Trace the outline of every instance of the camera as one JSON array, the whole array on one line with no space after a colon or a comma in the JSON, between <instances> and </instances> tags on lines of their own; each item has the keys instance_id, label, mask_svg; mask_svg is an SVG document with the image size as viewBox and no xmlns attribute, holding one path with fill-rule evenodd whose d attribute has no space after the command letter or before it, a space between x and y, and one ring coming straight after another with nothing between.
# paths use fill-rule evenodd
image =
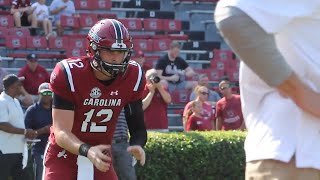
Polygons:
<instances>
[{"instance_id":1,"label":"camera","mask_svg":"<svg viewBox=\"0 0 320 180\"><path fill-rule=\"evenodd\" d=\"M156 75L151 75L153 76L150 76L149 80L153 83L155 84L160 82L160 78Z\"/></svg>"}]
</instances>

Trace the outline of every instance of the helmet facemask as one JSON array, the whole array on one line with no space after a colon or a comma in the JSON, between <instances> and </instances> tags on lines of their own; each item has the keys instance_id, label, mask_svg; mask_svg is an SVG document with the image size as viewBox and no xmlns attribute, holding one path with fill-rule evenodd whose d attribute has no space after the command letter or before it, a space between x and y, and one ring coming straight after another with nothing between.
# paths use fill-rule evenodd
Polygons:
<instances>
[{"instance_id":1,"label":"helmet facemask","mask_svg":"<svg viewBox=\"0 0 320 180\"><path fill-rule=\"evenodd\" d=\"M96 50L95 55L93 58L93 61L91 61L91 66L105 75L110 77L115 79L118 74L124 74L128 66L130 58L131 58L131 51L125 51L124 58L121 64L114 64L103 61L100 56L98 50Z\"/></svg>"}]
</instances>

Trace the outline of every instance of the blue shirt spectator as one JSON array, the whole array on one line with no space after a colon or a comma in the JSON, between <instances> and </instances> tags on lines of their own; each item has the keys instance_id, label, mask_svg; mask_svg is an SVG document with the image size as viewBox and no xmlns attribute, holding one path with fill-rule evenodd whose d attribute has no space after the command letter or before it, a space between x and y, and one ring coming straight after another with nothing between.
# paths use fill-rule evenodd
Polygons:
<instances>
[{"instance_id":1,"label":"blue shirt spectator","mask_svg":"<svg viewBox=\"0 0 320 180\"><path fill-rule=\"evenodd\" d=\"M45 148L48 141L49 134L50 130L50 127L52 123L52 92L49 88L49 83L42 83L38 89L39 97L39 101L31 106L26 110L25 117L25 123L26 127L34 130L38 133L37 139L40 139L40 142L34 142L32 146L32 150L31 152L33 159L35 169L34 170L35 180L41 180L42 178L43 164L43 160Z\"/></svg>"}]
</instances>

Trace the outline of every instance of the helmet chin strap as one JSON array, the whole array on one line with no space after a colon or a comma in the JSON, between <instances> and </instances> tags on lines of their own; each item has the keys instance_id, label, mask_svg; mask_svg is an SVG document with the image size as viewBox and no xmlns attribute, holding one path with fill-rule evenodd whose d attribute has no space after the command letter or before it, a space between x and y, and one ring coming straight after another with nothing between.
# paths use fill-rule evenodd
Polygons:
<instances>
[{"instance_id":1,"label":"helmet chin strap","mask_svg":"<svg viewBox=\"0 0 320 180\"><path fill-rule=\"evenodd\" d=\"M112 77L112 75L103 69L105 68L102 68L101 61L102 60L93 59L95 60L90 61L90 64L93 69L100 72L104 75L111 78L112 79L116 78L114 77Z\"/></svg>"}]
</instances>

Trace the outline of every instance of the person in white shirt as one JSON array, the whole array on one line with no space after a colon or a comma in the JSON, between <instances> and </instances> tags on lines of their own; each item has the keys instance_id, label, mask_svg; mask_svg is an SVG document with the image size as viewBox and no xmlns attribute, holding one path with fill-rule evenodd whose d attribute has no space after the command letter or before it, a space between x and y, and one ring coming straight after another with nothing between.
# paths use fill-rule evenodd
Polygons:
<instances>
[{"instance_id":1,"label":"person in white shirt","mask_svg":"<svg viewBox=\"0 0 320 180\"><path fill-rule=\"evenodd\" d=\"M71 16L75 15L76 11L75 10L74 2L70 0L53 0L49 8L50 12L53 16L54 18L53 22L57 27L57 32L59 36L63 35L63 31L64 31L61 25L60 19L61 15L66 16Z\"/></svg>"},{"instance_id":2,"label":"person in white shirt","mask_svg":"<svg viewBox=\"0 0 320 180\"><path fill-rule=\"evenodd\" d=\"M50 19L49 21L49 9L47 5L46 7L46 0L37 0L39 1L33 4L32 3L32 8L34 8L35 9L33 13L36 15L38 23L41 24L42 24L43 30L44 28L45 35L47 39L52 35L52 23Z\"/></svg>"},{"instance_id":3,"label":"person in white shirt","mask_svg":"<svg viewBox=\"0 0 320 180\"><path fill-rule=\"evenodd\" d=\"M27 178L24 170L23 169L26 165L28 152L27 151L26 142L25 138L33 139L37 136L37 132L33 130L29 129L25 129L24 118L24 114L19 102L16 98L21 92L22 85L20 81L22 79L13 74L9 74L3 78L3 82L4 90L0 95L0 179L8 179L11 175L15 179L25 179Z\"/></svg>"},{"instance_id":4,"label":"person in white shirt","mask_svg":"<svg viewBox=\"0 0 320 180\"><path fill-rule=\"evenodd\" d=\"M230 46L241 59L240 72L240 85L242 109L248 133L245 143L246 161L246 179L270 179L293 180L297 179L320 180L320 174L320 92L320 37L318 33L320 25L320 0L221 0L215 10L215 21L222 35Z\"/></svg>"}]
</instances>

